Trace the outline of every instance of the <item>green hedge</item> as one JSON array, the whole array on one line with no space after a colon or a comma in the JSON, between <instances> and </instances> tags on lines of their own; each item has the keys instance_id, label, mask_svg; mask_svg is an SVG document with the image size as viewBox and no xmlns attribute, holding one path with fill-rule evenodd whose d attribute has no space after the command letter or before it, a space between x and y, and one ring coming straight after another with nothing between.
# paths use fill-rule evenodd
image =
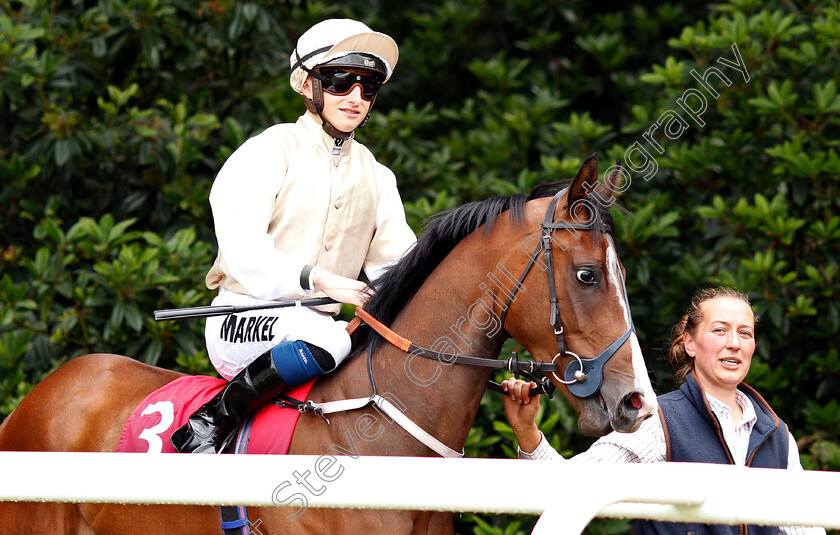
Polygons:
<instances>
[{"instance_id":1,"label":"green hedge","mask_svg":"<svg viewBox=\"0 0 840 535\"><path fill-rule=\"evenodd\" d=\"M350 16L393 35L401 45L401 60L360 139L397 174L411 225L440 210L475 199L530 190L535 184L571 176L590 153L599 152L602 170L618 160L629 170L622 211L616 208L617 238L638 333L659 393L672 389L670 370L663 359L671 327L698 287L722 282L749 292L760 317L758 352L748 379L791 426L807 469L840 470L840 358L835 340L840 318L838 181L840 10L839 2L735 0L718 4L640 2L591 5L587 2L432 1L410 10L398 2L328 2L105 0L94 2L0 1L0 345L0 415L8 414L31 387L65 360L95 351L123 353L146 362L193 373L213 373L203 349L202 322L152 322L152 310L206 304L212 298L202 281L216 248L206 193L225 158L249 136L276 122L294 120L302 111L300 99L288 86L288 54L300 31L322 18ZM487 394L466 448L469 456L515 456L515 446L497 395ZM558 450L570 457L590 444L577 433L570 404L559 398L545 405L540 424ZM529 533L534 517L465 515L457 519L458 533ZM589 527L591 533L627 533L629 522L598 520ZM706 86L695 78L714 66L732 83L711 75ZM663 133L670 112L671 138Z\"/></svg>"}]
</instances>

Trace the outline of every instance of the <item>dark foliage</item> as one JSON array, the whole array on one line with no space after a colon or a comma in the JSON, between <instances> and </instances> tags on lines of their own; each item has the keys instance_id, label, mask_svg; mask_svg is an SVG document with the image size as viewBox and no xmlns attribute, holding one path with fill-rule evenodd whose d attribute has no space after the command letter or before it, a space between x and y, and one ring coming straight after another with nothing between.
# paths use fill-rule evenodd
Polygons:
<instances>
[{"instance_id":1,"label":"dark foliage","mask_svg":"<svg viewBox=\"0 0 840 535\"><path fill-rule=\"evenodd\" d=\"M207 197L212 180L226 157L248 137L277 122L293 121L304 108L288 84L288 55L298 35L317 20L351 16L394 36L401 48L401 60L359 139L396 173L409 220L430 247L423 265L435 266L463 234L512 202L490 198L522 199L524 191L574 175L584 157L597 152L602 162L620 160L631 173L621 200L628 211L611 210L636 326L658 392L671 390L671 372L663 358L671 328L697 288L726 283L749 293L759 317L758 348L748 380L790 425L807 469L840 470L840 357L836 335L840 327L840 165L836 146L840 135L840 7L836 1L731 0L723 3L449 0L410 5L389 0L374 2L184 0L0 1L0 403L0 415L8 414L33 385L65 360L94 351L122 353L142 361L193 373L213 373L203 348L202 322L152 322L152 310L207 304L212 297L202 284L216 247ZM498 396L487 394L466 447L469 456L516 456ZM586 447L568 404L559 399L545 404L539 422L554 446L568 457ZM457 519L458 533L510 534L530 532L534 517L465 515ZM599 519L588 528L591 533L627 533L628 521ZM416 279L380 306L392 311L417 285ZM686 126L665 135L666 113L678 114ZM461 211L449 212L423 231L420 221L463 204ZM728 78L710 77L705 87L695 77L715 67ZM735 44L744 70L734 69Z\"/></svg>"}]
</instances>

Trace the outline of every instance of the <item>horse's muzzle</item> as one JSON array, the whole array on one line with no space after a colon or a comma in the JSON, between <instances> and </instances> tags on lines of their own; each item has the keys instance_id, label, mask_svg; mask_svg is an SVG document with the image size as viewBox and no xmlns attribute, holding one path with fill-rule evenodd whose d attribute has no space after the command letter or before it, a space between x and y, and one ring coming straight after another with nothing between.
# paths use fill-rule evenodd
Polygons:
<instances>
[{"instance_id":1,"label":"horse's muzzle","mask_svg":"<svg viewBox=\"0 0 840 535\"><path fill-rule=\"evenodd\" d=\"M653 403L642 393L637 391L631 391L620 398L613 408L608 408L611 426L615 431L628 433L635 431L641 424L644 420L654 414L656 410L655 399Z\"/></svg>"}]
</instances>

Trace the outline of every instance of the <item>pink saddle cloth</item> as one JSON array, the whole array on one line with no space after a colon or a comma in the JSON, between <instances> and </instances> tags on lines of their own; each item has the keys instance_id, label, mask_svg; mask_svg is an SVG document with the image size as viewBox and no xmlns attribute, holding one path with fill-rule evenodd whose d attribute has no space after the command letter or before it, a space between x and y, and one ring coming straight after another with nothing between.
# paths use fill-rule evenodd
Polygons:
<instances>
[{"instance_id":1,"label":"pink saddle cloth","mask_svg":"<svg viewBox=\"0 0 840 535\"><path fill-rule=\"evenodd\" d=\"M176 453L169 440L171 434L185 423L190 415L221 391L228 381L208 376L184 376L153 392L138 405L129 418L122 432L116 452L167 453ZM294 428L301 413L297 409L279 407L273 404L267 404L250 415L240 428L236 449L237 453L272 454L287 454ZM313 384L313 380L283 392L286 396L305 402Z\"/></svg>"}]
</instances>

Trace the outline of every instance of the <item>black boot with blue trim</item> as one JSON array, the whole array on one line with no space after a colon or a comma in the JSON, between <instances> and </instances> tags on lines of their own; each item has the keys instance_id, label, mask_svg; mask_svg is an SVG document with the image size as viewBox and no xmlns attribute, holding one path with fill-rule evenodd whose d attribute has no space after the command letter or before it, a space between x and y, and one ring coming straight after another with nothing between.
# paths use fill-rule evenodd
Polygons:
<instances>
[{"instance_id":1,"label":"black boot with blue trim","mask_svg":"<svg viewBox=\"0 0 840 535\"><path fill-rule=\"evenodd\" d=\"M229 381L222 391L192 414L186 423L171 435L170 441L177 452L184 453L221 453L231 443L239 426L249 412L265 404L274 396L288 387L302 384L332 369L335 365L331 355L321 348L299 341L291 341L279 344L256 359Z\"/></svg>"}]
</instances>

